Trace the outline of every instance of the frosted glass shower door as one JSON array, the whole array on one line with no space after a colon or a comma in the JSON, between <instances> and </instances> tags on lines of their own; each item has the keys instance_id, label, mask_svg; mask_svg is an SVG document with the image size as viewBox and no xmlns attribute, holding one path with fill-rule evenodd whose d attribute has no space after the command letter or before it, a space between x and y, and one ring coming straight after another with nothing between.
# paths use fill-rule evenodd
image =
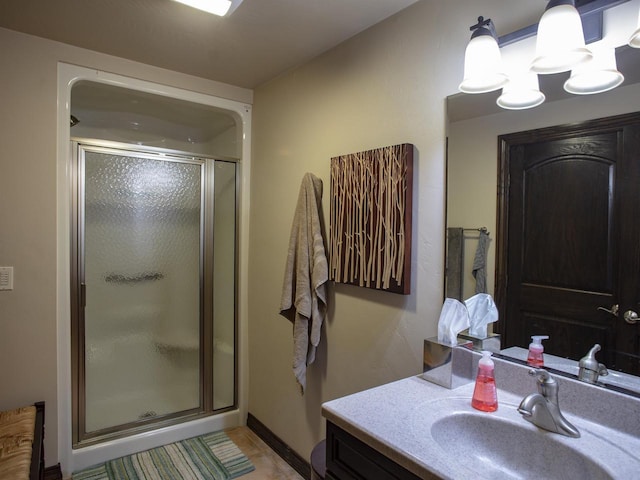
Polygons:
<instances>
[{"instance_id":1,"label":"frosted glass shower door","mask_svg":"<svg viewBox=\"0 0 640 480\"><path fill-rule=\"evenodd\" d=\"M237 214L236 203L237 192L236 163L217 160L215 164L214 187L215 194L214 207L214 223L215 239L214 243L213 300L214 317L213 334L213 409L219 410L231 407L235 404L235 367L236 287L236 218Z\"/></svg>"},{"instance_id":2,"label":"frosted glass shower door","mask_svg":"<svg viewBox=\"0 0 640 480\"><path fill-rule=\"evenodd\" d=\"M202 280L203 192L204 165L202 161L95 148L84 150L80 162L81 188L79 202L82 264L80 274L84 298L84 429L86 433L115 431L151 419L162 419L202 410L201 377Z\"/></svg>"}]
</instances>

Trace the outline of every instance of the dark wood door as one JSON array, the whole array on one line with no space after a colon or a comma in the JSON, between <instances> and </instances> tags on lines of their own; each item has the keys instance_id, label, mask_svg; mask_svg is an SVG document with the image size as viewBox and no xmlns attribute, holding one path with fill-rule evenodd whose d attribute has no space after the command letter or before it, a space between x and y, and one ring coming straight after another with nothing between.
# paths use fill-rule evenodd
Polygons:
<instances>
[{"instance_id":1,"label":"dark wood door","mask_svg":"<svg viewBox=\"0 0 640 480\"><path fill-rule=\"evenodd\" d=\"M504 337L504 344L527 347L532 335L550 335L545 343L545 352L578 360L597 342L603 347L597 358L610 368L640 375L640 323L629 324L622 318L625 311L640 311L640 113L577 124L500 136L500 162L497 259L496 299L500 312L499 329ZM618 304L617 316L597 307L610 309Z\"/></svg>"}]
</instances>

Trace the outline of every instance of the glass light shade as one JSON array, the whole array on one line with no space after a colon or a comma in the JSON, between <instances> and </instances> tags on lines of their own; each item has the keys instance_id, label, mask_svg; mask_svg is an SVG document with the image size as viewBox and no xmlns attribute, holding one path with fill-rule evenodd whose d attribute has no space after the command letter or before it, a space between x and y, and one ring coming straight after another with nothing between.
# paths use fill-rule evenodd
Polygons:
<instances>
[{"instance_id":1,"label":"glass light shade","mask_svg":"<svg viewBox=\"0 0 640 480\"><path fill-rule=\"evenodd\" d=\"M536 107L545 101L545 95L540 91L537 74L529 72L528 73L512 77L510 77L508 82L503 88L502 93L496 102L501 108L512 110L521 110Z\"/></svg>"},{"instance_id":2,"label":"glass light shade","mask_svg":"<svg viewBox=\"0 0 640 480\"><path fill-rule=\"evenodd\" d=\"M636 48L640 48L640 13L639 11L638 22L638 27L631 36L628 43L631 47Z\"/></svg>"},{"instance_id":3,"label":"glass light shade","mask_svg":"<svg viewBox=\"0 0 640 480\"><path fill-rule=\"evenodd\" d=\"M630 38L629 42L628 42L631 47L636 48L640 48L640 26L633 34Z\"/></svg>"},{"instance_id":4,"label":"glass light shade","mask_svg":"<svg viewBox=\"0 0 640 480\"><path fill-rule=\"evenodd\" d=\"M502 71L501 54L496 40L490 35L481 35L471 39L465 51L465 63L463 80L459 87L459 91L472 94L489 92L500 88L506 83L507 79L506 75Z\"/></svg>"},{"instance_id":5,"label":"glass light shade","mask_svg":"<svg viewBox=\"0 0 640 480\"><path fill-rule=\"evenodd\" d=\"M624 77L617 69L615 50L612 48L599 49L594 51L594 55L592 60L573 69L570 78L564 83L564 89L568 92L574 94L592 94L601 93L612 89L623 83Z\"/></svg>"},{"instance_id":6,"label":"glass light shade","mask_svg":"<svg viewBox=\"0 0 640 480\"><path fill-rule=\"evenodd\" d=\"M584 35L580 15L573 5L562 4L553 7L545 11L540 20L538 27L536 43L536 54L531 67L532 71L542 74L549 74L567 71L576 65L589 60L593 54L585 47Z\"/></svg>"},{"instance_id":7,"label":"glass light shade","mask_svg":"<svg viewBox=\"0 0 640 480\"><path fill-rule=\"evenodd\" d=\"M233 3L229 0L174 0L179 2L192 7L215 15L222 16L226 15L230 8Z\"/></svg>"}]
</instances>

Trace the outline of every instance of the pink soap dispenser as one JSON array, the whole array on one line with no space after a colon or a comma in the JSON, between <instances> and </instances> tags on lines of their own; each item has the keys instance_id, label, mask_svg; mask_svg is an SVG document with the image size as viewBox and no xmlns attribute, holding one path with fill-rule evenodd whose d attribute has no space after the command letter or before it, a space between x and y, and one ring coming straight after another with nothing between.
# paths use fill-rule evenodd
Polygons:
<instances>
[{"instance_id":1,"label":"pink soap dispenser","mask_svg":"<svg viewBox=\"0 0 640 480\"><path fill-rule=\"evenodd\" d=\"M549 336L542 336L532 336L532 341L529 346L528 356L527 360L527 364L533 367L539 368L544 366L544 361L543 354L544 348L541 342L549 338Z\"/></svg>"},{"instance_id":2,"label":"pink soap dispenser","mask_svg":"<svg viewBox=\"0 0 640 480\"><path fill-rule=\"evenodd\" d=\"M496 411L498 407L497 394L494 371L494 363L491 359L491 352L487 351L481 351L483 357L479 360L477 376L471 404L473 408L486 412L491 412Z\"/></svg>"}]
</instances>

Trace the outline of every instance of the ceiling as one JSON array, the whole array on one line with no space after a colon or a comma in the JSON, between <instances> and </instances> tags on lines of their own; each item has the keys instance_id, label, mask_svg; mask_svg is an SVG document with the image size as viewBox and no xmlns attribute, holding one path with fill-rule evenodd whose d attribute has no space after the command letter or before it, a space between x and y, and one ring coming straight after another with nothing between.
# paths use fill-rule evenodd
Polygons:
<instances>
[{"instance_id":1,"label":"ceiling","mask_svg":"<svg viewBox=\"0 0 640 480\"><path fill-rule=\"evenodd\" d=\"M228 17L217 17L170 0L0 0L0 26L9 29L120 57L180 72L247 88L254 88L311 59L419 0L246 0Z\"/></svg>"}]
</instances>

